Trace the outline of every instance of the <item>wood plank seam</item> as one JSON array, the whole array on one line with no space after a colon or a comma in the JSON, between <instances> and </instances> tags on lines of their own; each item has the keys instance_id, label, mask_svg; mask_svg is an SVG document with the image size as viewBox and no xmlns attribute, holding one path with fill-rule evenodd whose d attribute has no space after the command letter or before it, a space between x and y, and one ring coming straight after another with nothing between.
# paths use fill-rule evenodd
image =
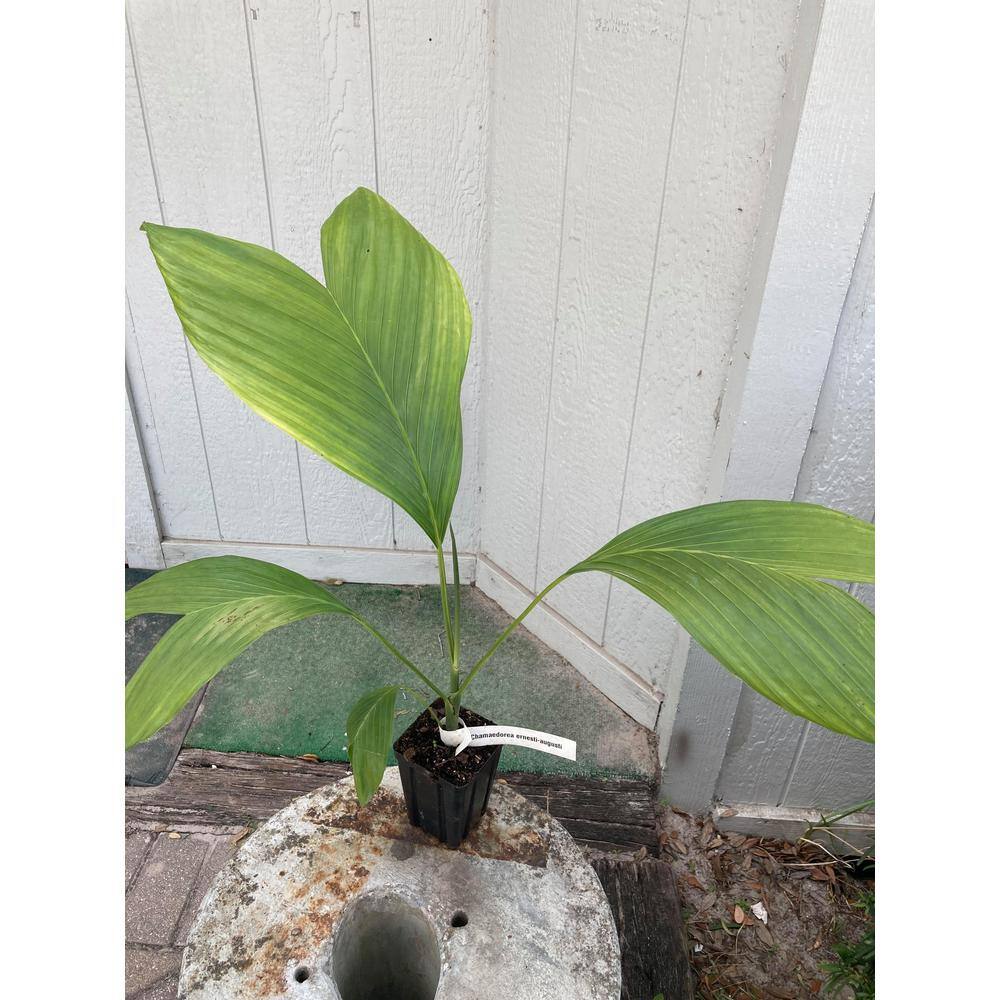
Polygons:
<instances>
[{"instance_id":1,"label":"wood plank seam","mask_svg":"<svg viewBox=\"0 0 1000 1000\"><path fill-rule=\"evenodd\" d=\"M553 301L552 336L549 366L549 385L546 399L547 405L545 428L543 438L541 480L539 495L539 509L536 525L537 534L534 572L532 590L537 594L542 531L545 490L553 392L560 295L563 267L563 252L565 236L566 204L569 174L574 100L579 39L580 0L576 1L574 20L574 39L569 88L569 111L567 120L560 217L559 247Z\"/></svg>"},{"instance_id":2,"label":"wood plank seam","mask_svg":"<svg viewBox=\"0 0 1000 1000\"><path fill-rule=\"evenodd\" d=\"M155 152L154 142L151 134L139 60L137 56L133 24L130 12L130 4L126 2L125 11L128 44L130 50L144 132L159 211L161 225L168 225L164 205L163 190ZM191 356L191 348L186 337L182 336L187 360L188 376L197 417L206 470L212 501L218 536L222 538L221 520L219 514L209 457Z\"/></svg>"},{"instance_id":3,"label":"wood plank seam","mask_svg":"<svg viewBox=\"0 0 1000 1000\"><path fill-rule=\"evenodd\" d=\"M278 253L271 188L265 131L261 110L261 97L257 66L257 59L249 13L248 0L243 0L243 10L245 30L247 41L249 66L256 118L261 160L263 185L271 249ZM301 444L297 439L294 443L296 465L303 522L305 545L310 543L309 528L301 463Z\"/></svg>"},{"instance_id":4,"label":"wood plank seam","mask_svg":"<svg viewBox=\"0 0 1000 1000\"><path fill-rule=\"evenodd\" d=\"M638 407L643 368L645 360L653 293L655 287L669 174L674 144L674 134L680 100L681 84L685 63L692 0L688 0L677 70L671 119L669 131L653 253L639 356L626 449L626 457L620 490L616 534L622 531L622 520L632 455L632 443ZM599 645L604 646L607 634L607 625L611 602L612 580L609 578Z\"/></svg>"}]
</instances>

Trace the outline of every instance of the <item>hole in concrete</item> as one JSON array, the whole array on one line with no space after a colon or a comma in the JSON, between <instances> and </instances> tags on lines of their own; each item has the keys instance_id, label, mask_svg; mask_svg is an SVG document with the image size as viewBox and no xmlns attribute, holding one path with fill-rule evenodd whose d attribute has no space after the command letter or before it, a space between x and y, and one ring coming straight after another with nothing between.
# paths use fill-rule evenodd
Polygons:
<instances>
[{"instance_id":1,"label":"hole in concrete","mask_svg":"<svg viewBox=\"0 0 1000 1000\"><path fill-rule=\"evenodd\" d=\"M296 983L301 983L305 982L309 979L310 973L309 969L304 966L300 966L294 970L293 978Z\"/></svg>"},{"instance_id":2,"label":"hole in concrete","mask_svg":"<svg viewBox=\"0 0 1000 1000\"><path fill-rule=\"evenodd\" d=\"M421 910L399 896L368 894L357 899L345 912L339 924L330 960L332 976L343 1000L433 1000L437 992L440 973L440 956L438 942L433 926Z\"/></svg>"},{"instance_id":3,"label":"hole in concrete","mask_svg":"<svg viewBox=\"0 0 1000 1000\"><path fill-rule=\"evenodd\" d=\"M468 923L468 915L463 911L459 910L454 913L451 919L451 926L455 928L465 927Z\"/></svg>"}]
</instances>

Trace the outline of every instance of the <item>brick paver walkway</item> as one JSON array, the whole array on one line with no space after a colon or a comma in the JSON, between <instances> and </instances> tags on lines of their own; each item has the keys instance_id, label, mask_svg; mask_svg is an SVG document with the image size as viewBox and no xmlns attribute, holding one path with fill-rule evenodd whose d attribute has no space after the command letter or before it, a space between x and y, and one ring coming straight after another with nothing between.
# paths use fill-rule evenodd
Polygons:
<instances>
[{"instance_id":1,"label":"brick paver walkway","mask_svg":"<svg viewBox=\"0 0 1000 1000\"><path fill-rule=\"evenodd\" d=\"M180 826L168 829L161 824L129 823L126 828L126 1000L175 1000L183 947L198 907L216 875L234 851L246 828L219 826Z\"/></svg>"}]
</instances>

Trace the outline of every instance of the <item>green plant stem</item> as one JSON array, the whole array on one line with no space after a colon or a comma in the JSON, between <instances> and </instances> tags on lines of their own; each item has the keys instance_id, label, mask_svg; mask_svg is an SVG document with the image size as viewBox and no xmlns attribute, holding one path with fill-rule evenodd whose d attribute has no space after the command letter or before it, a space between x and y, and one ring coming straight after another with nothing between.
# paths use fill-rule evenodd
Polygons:
<instances>
[{"instance_id":1,"label":"green plant stem","mask_svg":"<svg viewBox=\"0 0 1000 1000\"><path fill-rule=\"evenodd\" d=\"M382 643L384 647L405 665L429 687L433 692L446 701L447 697L441 689L436 685L410 660L403 654L376 628L358 613L354 612L351 617L377 639Z\"/></svg>"},{"instance_id":2,"label":"green plant stem","mask_svg":"<svg viewBox=\"0 0 1000 1000\"><path fill-rule=\"evenodd\" d=\"M448 645L449 661L454 658L454 640L451 615L449 604L448 588L443 548L439 543L436 548L436 552L439 574L439 585L442 613Z\"/></svg>"},{"instance_id":3,"label":"green plant stem","mask_svg":"<svg viewBox=\"0 0 1000 1000\"><path fill-rule=\"evenodd\" d=\"M567 572L548 584L510 624L498 637L489 649L470 670L459 686L458 693L459 697L463 694L480 669L485 665L499 647L509 636L514 630L553 588L570 576L572 572Z\"/></svg>"},{"instance_id":4,"label":"green plant stem","mask_svg":"<svg viewBox=\"0 0 1000 1000\"><path fill-rule=\"evenodd\" d=\"M449 524L449 530L451 545L454 597L455 610L454 615L454 645L453 668L457 673L459 663L460 653L461 616L460 614L461 604L458 555L453 527Z\"/></svg>"},{"instance_id":5,"label":"green plant stem","mask_svg":"<svg viewBox=\"0 0 1000 1000\"><path fill-rule=\"evenodd\" d=\"M441 598L442 612L448 643L451 679L449 695L443 696L445 711L445 729L452 730L459 728L458 714L460 693L458 689L458 652L456 647L448 596L448 584L442 545L438 544L436 550L439 573L439 587Z\"/></svg>"},{"instance_id":6,"label":"green plant stem","mask_svg":"<svg viewBox=\"0 0 1000 1000\"><path fill-rule=\"evenodd\" d=\"M449 523L451 547L454 599L453 655L451 664L450 685L450 699L455 716L455 722L458 726L458 716L461 698L459 690L460 680L461 626L461 602L457 548L453 529Z\"/></svg>"}]
</instances>

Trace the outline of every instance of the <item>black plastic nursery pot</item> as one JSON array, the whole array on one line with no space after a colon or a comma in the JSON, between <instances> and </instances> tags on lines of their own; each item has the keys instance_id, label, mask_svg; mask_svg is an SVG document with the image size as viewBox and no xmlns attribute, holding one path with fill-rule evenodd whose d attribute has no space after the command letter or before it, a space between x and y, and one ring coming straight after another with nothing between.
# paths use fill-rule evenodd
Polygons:
<instances>
[{"instance_id":1,"label":"black plastic nursery pot","mask_svg":"<svg viewBox=\"0 0 1000 1000\"><path fill-rule=\"evenodd\" d=\"M502 749L502 745L468 748L456 757L454 749L441 743L436 723L429 712L424 712L394 743L393 748L398 765L409 822L452 848L457 848L479 821L487 808ZM463 707L460 713L467 726L494 725L491 721Z\"/></svg>"}]
</instances>

